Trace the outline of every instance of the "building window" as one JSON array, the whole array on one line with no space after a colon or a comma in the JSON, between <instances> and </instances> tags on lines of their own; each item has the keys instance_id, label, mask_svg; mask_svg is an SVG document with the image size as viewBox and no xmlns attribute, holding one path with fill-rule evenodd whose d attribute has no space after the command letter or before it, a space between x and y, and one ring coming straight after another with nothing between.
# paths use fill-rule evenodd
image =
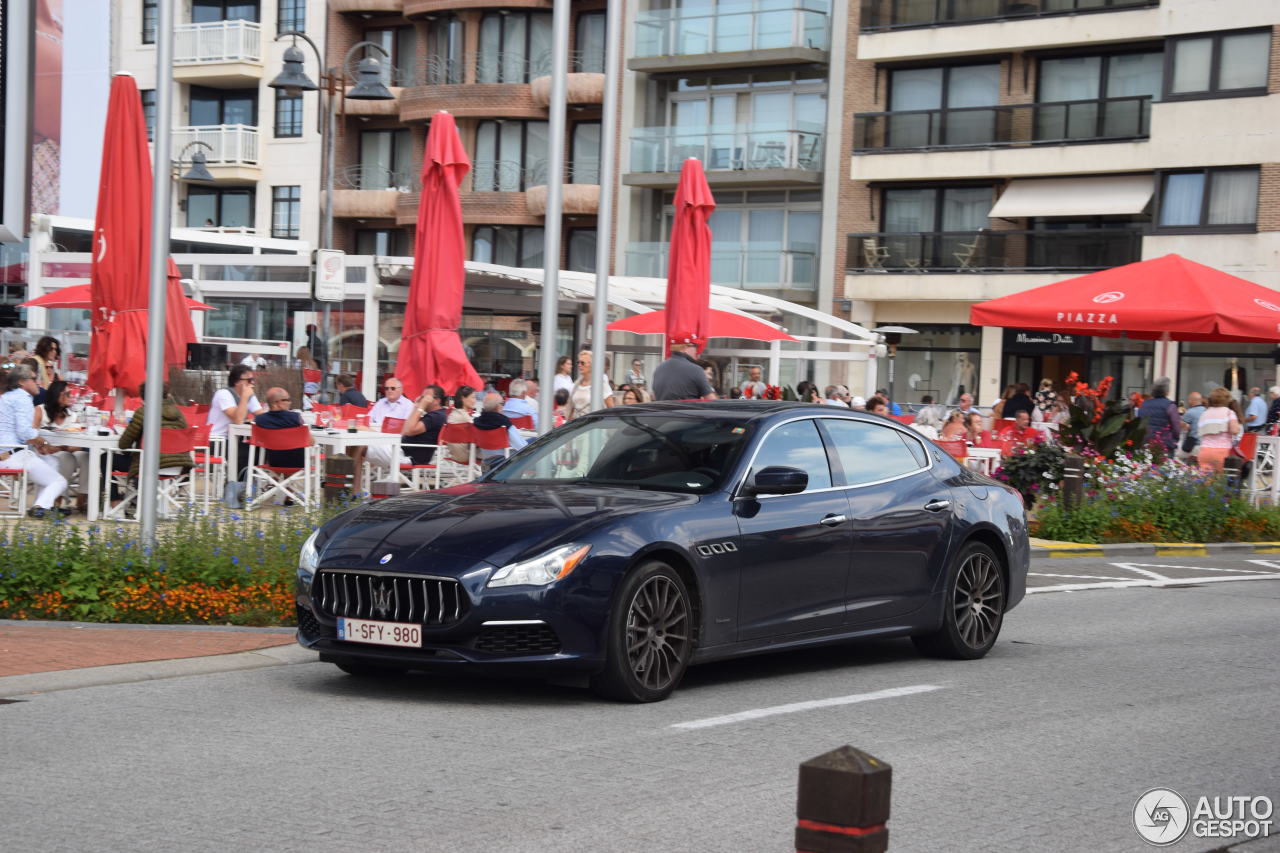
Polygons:
<instances>
[{"instance_id":1,"label":"building window","mask_svg":"<svg viewBox=\"0 0 1280 853\"><path fill-rule=\"evenodd\" d=\"M999 101L1000 64L981 65L902 69L890 72L889 111L904 114L890 116L887 131L890 146L897 148L982 144L996 141L997 110L974 109L997 105Z\"/></svg>"},{"instance_id":2,"label":"building window","mask_svg":"<svg viewBox=\"0 0 1280 853\"><path fill-rule=\"evenodd\" d=\"M1163 55L1160 51L1108 55L1076 56L1041 60L1039 67L1039 94L1035 115L1037 140L1138 137L1148 135L1150 104L1160 93L1163 71Z\"/></svg>"},{"instance_id":3,"label":"building window","mask_svg":"<svg viewBox=\"0 0 1280 853\"><path fill-rule=\"evenodd\" d=\"M1219 33L1171 39L1166 53L1165 100L1265 94L1267 89L1271 33L1269 29L1249 32Z\"/></svg>"},{"instance_id":4,"label":"building window","mask_svg":"<svg viewBox=\"0 0 1280 853\"><path fill-rule=\"evenodd\" d=\"M568 247L567 270L594 273L596 269L597 239L597 229L571 229L568 234Z\"/></svg>"},{"instance_id":5,"label":"building window","mask_svg":"<svg viewBox=\"0 0 1280 853\"><path fill-rule=\"evenodd\" d=\"M295 239L299 238L299 225L301 209L300 198L300 186L277 186L273 188L272 205L272 237Z\"/></svg>"},{"instance_id":6,"label":"building window","mask_svg":"<svg viewBox=\"0 0 1280 853\"><path fill-rule=\"evenodd\" d=\"M158 12L157 5L157 0L142 0L142 19L141 40L143 44L154 44L156 36Z\"/></svg>"},{"instance_id":7,"label":"building window","mask_svg":"<svg viewBox=\"0 0 1280 853\"><path fill-rule=\"evenodd\" d=\"M357 178L353 183L356 189L379 190L394 189L412 184L414 170L411 132L405 129L366 131L360 133L360 162Z\"/></svg>"},{"instance_id":8,"label":"building window","mask_svg":"<svg viewBox=\"0 0 1280 853\"><path fill-rule=\"evenodd\" d=\"M295 96L288 96L277 90L275 104L275 118L274 135L278 138L302 137L303 109L303 99L301 95Z\"/></svg>"},{"instance_id":9,"label":"building window","mask_svg":"<svg viewBox=\"0 0 1280 853\"><path fill-rule=\"evenodd\" d=\"M191 13L191 23L210 23L222 21L241 20L256 22L260 21L259 3L242 0L192 0Z\"/></svg>"},{"instance_id":10,"label":"building window","mask_svg":"<svg viewBox=\"0 0 1280 853\"><path fill-rule=\"evenodd\" d=\"M597 121L577 122L573 127L570 152L571 160L569 183L598 185L600 181L600 169L601 123Z\"/></svg>"},{"instance_id":11,"label":"building window","mask_svg":"<svg viewBox=\"0 0 1280 853\"><path fill-rule=\"evenodd\" d=\"M210 188L193 186L188 188L186 218L186 226L196 228L229 228L252 230L254 222L254 209L255 193L252 188Z\"/></svg>"},{"instance_id":12,"label":"building window","mask_svg":"<svg viewBox=\"0 0 1280 853\"><path fill-rule=\"evenodd\" d=\"M386 55L367 47L363 49L363 57L371 57L377 60L382 68L381 82L387 86L409 86L416 85L415 73L416 55L416 30L412 26L371 29L364 32L363 39L375 43L386 51Z\"/></svg>"},{"instance_id":13,"label":"building window","mask_svg":"<svg viewBox=\"0 0 1280 853\"><path fill-rule=\"evenodd\" d=\"M573 55L573 71L589 73L605 73L606 32L606 13L602 11L580 13L576 21L575 40L575 49Z\"/></svg>"},{"instance_id":14,"label":"building window","mask_svg":"<svg viewBox=\"0 0 1280 853\"><path fill-rule=\"evenodd\" d=\"M528 83L532 78L550 73L551 27L551 13L539 13L505 12L486 13L481 20L476 72L478 83Z\"/></svg>"},{"instance_id":15,"label":"building window","mask_svg":"<svg viewBox=\"0 0 1280 853\"><path fill-rule=\"evenodd\" d=\"M258 123L257 116L257 89L227 90L191 86L190 91L190 104L189 117L191 126L202 127L225 125L240 125L256 127Z\"/></svg>"},{"instance_id":16,"label":"building window","mask_svg":"<svg viewBox=\"0 0 1280 853\"><path fill-rule=\"evenodd\" d=\"M305 32L305 22L306 0L280 0L278 10L278 32L294 31Z\"/></svg>"},{"instance_id":17,"label":"building window","mask_svg":"<svg viewBox=\"0 0 1280 853\"><path fill-rule=\"evenodd\" d=\"M154 141L154 132L156 109L156 93L154 89L139 91L143 115L146 128L148 141Z\"/></svg>"},{"instance_id":18,"label":"building window","mask_svg":"<svg viewBox=\"0 0 1280 853\"><path fill-rule=\"evenodd\" d=\"M1190 228L1216 230L1252 230L1256 224L1259 186L1259 170L1255 168L1239 169L1210 169L1167 173L1162 178L1159 222L1159 228Z\"/></svg>"},{"instance_id":19,"label":"building window","mask_svg":"<svg viewBox=\"0 0 1280 853\"><path fill-rule=\"evenodd\" d=\"M427 58L425 63L423 84L429 85L454 84L464 82L463 50L464 52L464 23L451 14L434 21L429 25Z\"/></svg>"},{"instance_id":20,"label":"building window","mask_svg":"<svg viewBox=\"0 0 1280 853\"><path fill-rule=\"evenodd\" d=\"M363 229L356 231L356 254L363 255L406 257L411 255L409 235L404 229Z\"/></svg>"},{"instance_id":21,"label":"building window","mask_svg":"<svg viewBox=\"0 0 1280 853\"><path fill-rule=\"evenodd\" d=\"M548 123L544 121L483 121L477 125L475 154L473 166L473 190L477 192L521 192L529 186L546 184L546 176Z\"/></svg>"},{"instance_id":22,"label":"building window","mask_svg":"<svg viewBox=\"0 0 1280 853\"><path fill-rule=\"evenodd\" d=\"M892 188L883 190L882 229L886 234L903 236L887 237L883 240L888 252L884 266L927 269L953 266L956 254L966 252L966 246L975 245L975 235L989 226L989 215L993 200L992 186L968 187Z\"/></svg>"},{"instance_id":23,"label":"building window","mask_svg":"<svg viewBox=\"0 0 1280 853\"><path fill-rule=\"evenodd\" d=\"M472 247L472 261L518 267L539 268L543 266L544 233L542 227L490 226L477 226L473 232Z\"/></svg>"}]
</instances>

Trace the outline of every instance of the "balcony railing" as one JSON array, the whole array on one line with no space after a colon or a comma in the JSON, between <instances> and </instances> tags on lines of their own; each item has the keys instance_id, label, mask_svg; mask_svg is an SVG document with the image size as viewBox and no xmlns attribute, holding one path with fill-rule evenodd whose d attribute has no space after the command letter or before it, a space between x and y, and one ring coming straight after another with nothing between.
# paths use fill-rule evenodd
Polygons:
<instances>
[{"instance_id":1,"label":"balcony railing","mask_svg":"<svg viewBox=\"0 0 1280 853\"><path fill-rule=\"evenodd\" d=\"M1151 96L1130 96L1118 98L967 108L869 113L856 114L854 125L855 152L1025 145L1043 143L1127 141L1149 137Z\"/></svg>"},{"instance_id":2,"label":"balcony railing","mask_svg":"<svg viewBox=\"0 0 1280 853\"><path fill-rule=\"evenodd\" d=\"M431 86L464 83L465 75L463 60L459 58L449 58L438 56L429 56L422 60L417 84Z\"/></svg>"},{"instance_id":3,"label":"balcony railing","mask_svg":"<svg viewBox=\"0 0 1280 853\"><path fill-rule=\"evenodd\" d=\"M335 173L334 186L341 189L374 190L398 190L404 192L410 192L416 180L416 175L410 170L393 170L382 166L361 164L340 167Z\"/></svg>"},{"instance_id":4,"label":"balcony railing","mask_svg":"<svg viewBox=\"0 0 1280 853\"><path fill-rule=\"evenodd\" d=\"M946 232L864 233L848 235L847 270L851 272L905 272L1076 271L1099 270L1140 260L1142 229L1135 227L1120 228L1048 229L1013 231L966 231Z\"/></svg>"},{"instance_id":5,"label":"balcony railing","mask_svg":"<svg viewBox=\"0 0 1280 853\"><path fill-rule=\"evenodd\" d=\"M462 190L474 192L525 192L531 187L547 184L547 162L540 161L528 166L517 161L499 160L475 160L469 175L470 185L464 182ZM563 183L574 184L599 184L599 162L564 163ZM415 165L405 173L397 173L405 182L392 187L403 192L419 192L421 188L421 163Z\"/></svg>"},{"instance_id":6,"label":"balcony railing","mask_svg":"<svg viewBox=\"0 0 1280 853\"><path fill-rule=\"evenodd\" d=\"M230 62L260 62L262 38L260 24L239 19L205 23L179 24L174 27L174 64Z\"/></svg>"},{"instance_id":7,"label":"balcony railing","mask_svg":"<svg viewBox=\"0 0 1280 853\"><path fill-rule=\"evenodd\" d=\"M201 141L210 147L203 149L208 165L259 165L258 131L256 127L241 125L216 125L212 126L180 127L173 129L172 145L173 151L181 151L193 141Z\"/></svg>"},{"instance_id":8,"label":"balcony railing","mask_svg":"<svg viewBox=\"0 0 1280 853\"><path fill-rule=\"evenodd\" d=\"M694 55L800 47L825 50L829 47L830 21L826 11L806 8L786 8L705 15L682 14L681 10L656 10L639 13L637 21L637 41L635 57Z\"/></svg>"},{"instance_id":9,"label":"balcony railing","mask_svg":"<svg viewBox=\"0 0 1280 853\"><path fill-rule=\"evenodd\" d=\"M631 140L631 172L654 173L679 171L684 160L692 156L701 160L707 170L742 170L793 169L820 171L822 167L824 131L822 125L797 122L795 126L761 124L691 128L653 127L636 129Z\"/></svg>"},{"instance_id":10,"label":"balcony railing","mask_svg":"<svg viewBox=\"0 0 1280 853\"><path fill-rule=\"evenodd\" d=\"M780 242L712 243L711 280L713 284L760 290L777 290L788 289L811 290L816 288L818 254L816 245L792 244L789 249ZM667 275L668 243L628 243L625 252L626 275L663 278Z\"/></svg>"},{"instance_id":11,"label":"balcony railing","mask_svg":"<svg viewBox=\"0 0 1280 853\"><path fill-rule=\"evenodd\" d=\"M1160 0L862 0L860 26L863 32L912 27L970 23L1119 10L1157 6Z\"/></svg>"}]
</instances>

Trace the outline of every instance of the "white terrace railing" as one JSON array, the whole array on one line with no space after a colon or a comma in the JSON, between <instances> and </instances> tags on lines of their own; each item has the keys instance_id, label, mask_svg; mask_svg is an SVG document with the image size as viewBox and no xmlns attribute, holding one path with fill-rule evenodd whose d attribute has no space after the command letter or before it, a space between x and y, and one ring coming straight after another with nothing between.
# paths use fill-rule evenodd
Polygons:
<instances>
[{"instance_id":1,"label":"white terrace railing","mask_svg":"<svg viewBox=\"0 0 1280 853\"><path fill-rule=\"evenodd\" d=\"M256 22L241 20L227 20L217 22L182 24L174 26L174 64L194 64L224 62L261 62L262 36L260 25Z\"/></svg>"}]
</instances>

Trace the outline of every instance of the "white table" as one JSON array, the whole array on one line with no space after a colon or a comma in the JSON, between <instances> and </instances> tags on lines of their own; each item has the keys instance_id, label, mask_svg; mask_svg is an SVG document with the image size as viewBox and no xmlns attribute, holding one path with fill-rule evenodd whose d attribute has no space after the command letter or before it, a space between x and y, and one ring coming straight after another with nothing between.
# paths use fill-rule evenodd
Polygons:
<instances>
[{"instance_id":1,"label":"white table","mask_svg":"<svg viewBox=\"0 0 1280 853\"><path fill-rule=\"evenodd\" d=\"M104 497L103 481L101 476L100 465L103 454L118 447L119 435L114 431L110 431L105 427L94 427L79 431L70 431L42 429L39 434L52 444L86 449L89 453L87 465L87 511L87 519L94 522L99 518Z\"/></svg>"},{"instance_id":2,"label":"white table","mask_svg":"<svg viewBox=\"0 0 1280 853\"><path fill-rule=\"evenodd\" d=\"M1272 506L1280 505L1280 466L1280 436L1258 434L1256 448L1247 488L1255 504L1266 496Z\"/></svg>"},{"instance_id":3,"label":"white table","mask_svg":"<svg viewBox=\"0 0 1280 853\"><path fill-rule=\"evenodd\" d=\"M967 451L967 457L971 468L987 475L991 475L998 466L1001 455L1001 450L997 448L969 447Z\"/></svg>"}]
</instances>

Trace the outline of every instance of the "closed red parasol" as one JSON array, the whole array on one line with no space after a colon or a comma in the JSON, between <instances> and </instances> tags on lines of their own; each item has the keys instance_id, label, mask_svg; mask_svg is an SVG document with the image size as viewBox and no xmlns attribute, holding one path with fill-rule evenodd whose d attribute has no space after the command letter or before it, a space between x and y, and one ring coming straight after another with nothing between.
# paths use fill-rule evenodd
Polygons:
<instances>
[{"instance_id":1,"label":"closed red parasol","mask_svg":"<svg viewBox=\"0 0 1280 853\"><path fill-rule=\"evenodd\" d=\"M1280 292L1172 254L1076 277L974 305L971 309L971 324L1113 337L1123 334L1130 338L1187 341L1280 342Z\"/></svg>"},{"instance_id":2,"label":"closed red parasol","mask_svg":"<svg viewBox=\"0 0 1280 853\"><path fill-rule=\"evenodd\" d=\"M117 75L113 78L106 119L91 264L91 289L92 331L88 384L103 394L117 387L136 394L145 376L152 179L147 137L138 90L132 75Z\"/></svg>"},{"instance_id":3,"label":"closed red parasol","mask_svg":"<svg viewBox=\"0 0 1280 853\"><path fill-rule=\"evenodd\" d=\"M700 162L692 157L683 163L674 201L675 213L668 257L668 283L665 309L667 344L690 344L700 353L704 349L709 336L711 244L712 236L708 221L716 206Z\"/></svg>"},{"instance_id":4,"label":"closed red parasol","mask_svg":"<svg viewBox=\"0 0 1280 853\"><path fill-rule=\"evenodd\" d=\"M480 378L468 359L458 333L461 320L465 279L465 246L458 188L471 166L461 142L452 114L438 111L432 119L425 148L421 195L415 237L415 257L396 372L409 396L416 396L426 384L438 384L451 394L461 386L483 387Z\"/></svg>"}]
</instances>

